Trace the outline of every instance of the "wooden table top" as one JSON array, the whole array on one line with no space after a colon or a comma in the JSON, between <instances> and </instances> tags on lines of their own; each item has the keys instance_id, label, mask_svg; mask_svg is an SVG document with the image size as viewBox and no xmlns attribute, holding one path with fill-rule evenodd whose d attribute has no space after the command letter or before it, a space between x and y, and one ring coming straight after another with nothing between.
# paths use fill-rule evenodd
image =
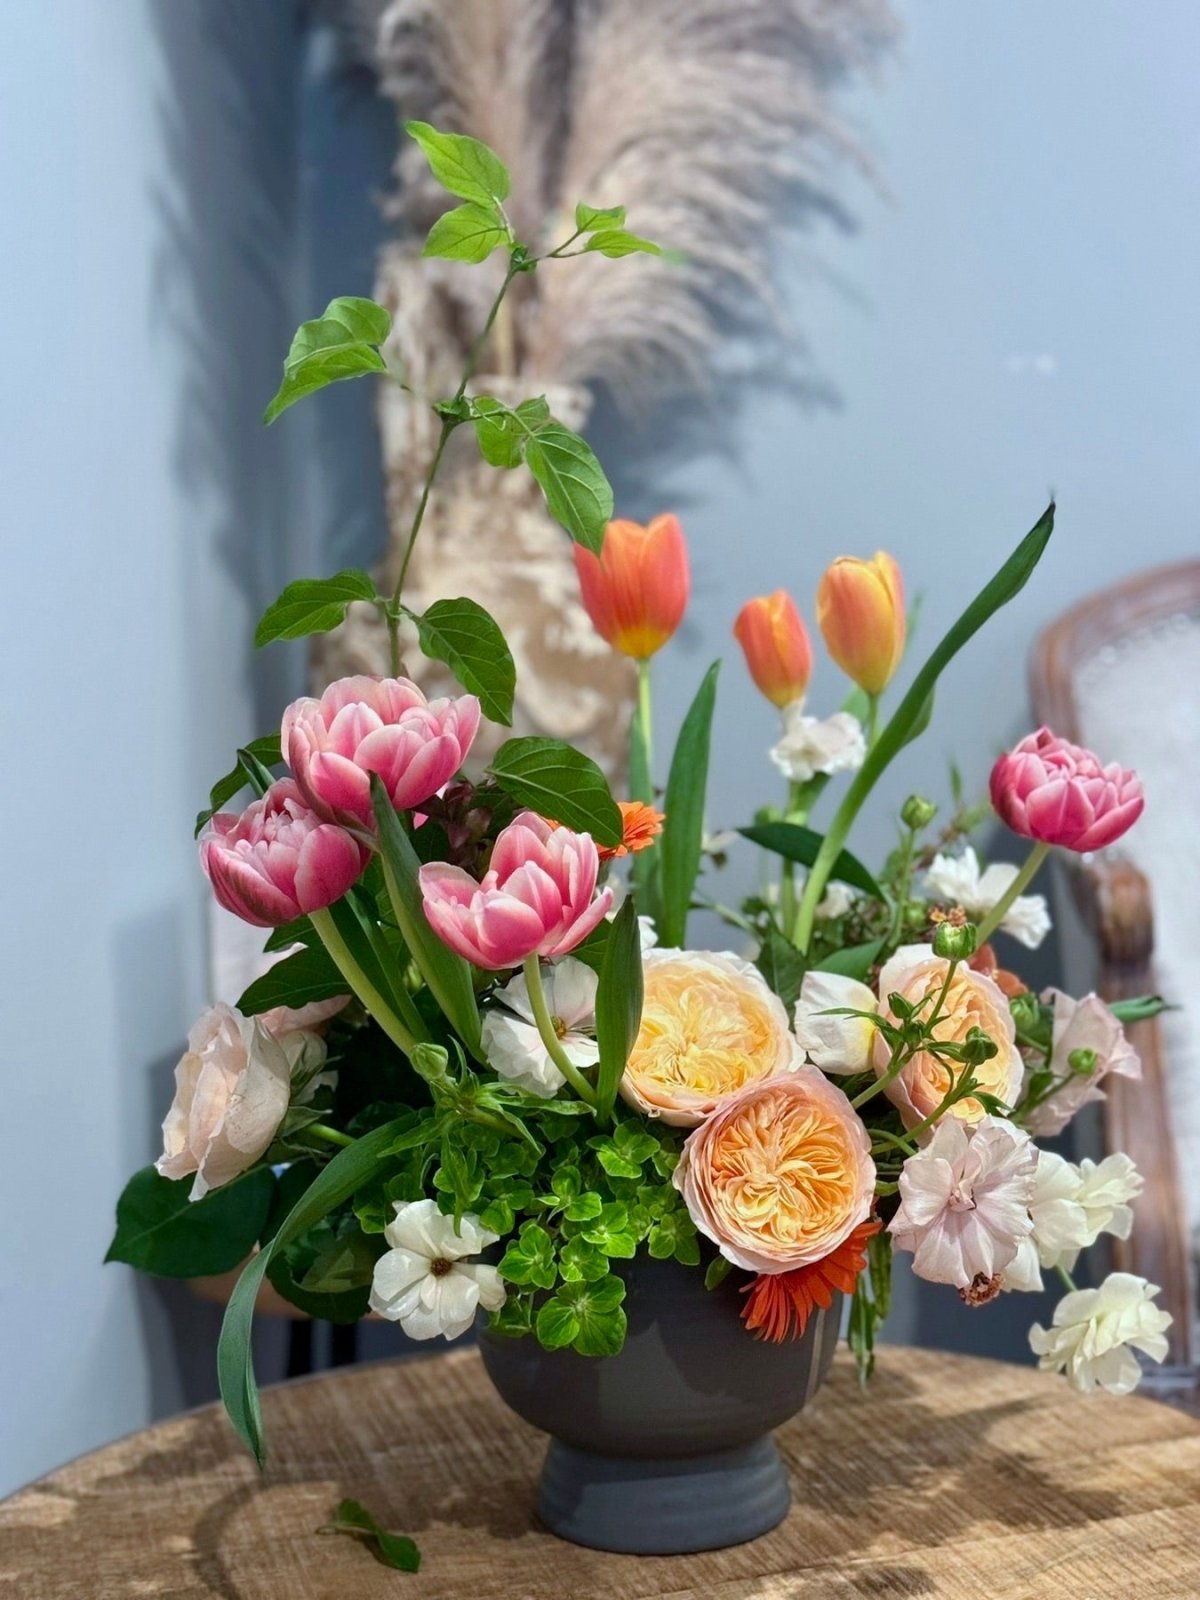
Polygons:
<instances>
[{"instance_id":1,"label":"wooden table top","mask_svg":"<svg viewBox=\"0 0 1200 1600\"><path fill-rule=\"evenodd\" d=\"M0 1594L23 1600L456 1600L896 1600L940 1596L977 1600L1195 1600L1200 1594L1200 1423L1145 1398L1076 1397L1064 1382L1024 1368L890 1346L867 1399L843 1356L815 1405L778 1435L793 1477L795 1504L783 1526L758 1541L726 1551L675 1558L606 1555L565 1544L534 1525L529 1507L544 1440L501 1406L473 1350L339 1371L266 1390L263 1404L273 1461L262 1481L216 1406L173 1419L79 1459L0 1504ZM415 1577L388 1570L352 1538L313 1536L341 1497L360 1499L386 1527L418 1538L424 1563Z\"/></svg>"}]
</instances>

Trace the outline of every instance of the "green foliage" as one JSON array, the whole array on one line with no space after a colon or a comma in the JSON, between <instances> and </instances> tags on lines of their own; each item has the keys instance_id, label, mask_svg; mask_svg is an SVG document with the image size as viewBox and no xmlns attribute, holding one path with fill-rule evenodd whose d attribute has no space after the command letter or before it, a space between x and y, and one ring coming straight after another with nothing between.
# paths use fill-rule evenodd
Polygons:
<instances>
[{"instance_id":1,"label":"green foliage","mask_svg":"<svg viewBox=\"0 0 1200 1600\"><path fill-rule=\"evenodd\" d=\"M685 947L688 914L702 854L704 811L712 724L720 662L714 662L707 672L681 727L670 767L664 807L665 821L659 844L661 859L661 902L658 931L664 947L679 948Z\"/></svg>"},{"instance_id":2,"label":"green foliage","mask_svg":"<svg viewBox=\"0 0 1200 1600\"><path fill-rule=\"evenodd\" d=\"M755 964L771 989L783 1003L790 1021L808 965L805 958L795 947L772 923L765 930Z\"/></svg>"},{"instance_id":3,"label":"green foliage","mask_svg":"<svg viewBox=\"0 0 1200 1600\"><path fill-rule=\"evenodd\" d=\"M519 1286L530 1285L544 1289L553 1289L557 1276L553 1242L549 1233L540 1223L531 1221L524 1224L517 1239L510 1243L497 1267L504 1280Z\"/></svg>"},{"instance_id":4,"label":"green foliage","mask_svg":"<svg viewBox=\"0 0 1200 1600\"><path fill-rule=\"evenodd\" d=\"M451 194L490 208L507 197L510 191L509 175L502 162L488 146L473 138L464 135L441 132L425 122L412 120L405 123L405 130L420 146L428 161L432 175Z\"/></svg>"},{"instance_id":5,"label":"green foliage","mask_svg":"<svg viewBox=\"0 0 1200 1600\"><path fill-rule=\"evenodd\" d=\"M784 821L775 821L738 829L741 836L784 859L809 866L815 861L823 843L823 836L808 827ZM839 853L828 874L829 879L843 882L879 900L886 898L874 875L855 857L844 849Z\"/></svg>"},{"instance_id":6,"label":"green foliage","mask_svg":"<svg viewBox=\"0 0 1200 1600\"><path fill-rule=\"evenodd\" d=\"M887 940L881 937L856 946L851 946L831 952L818 963L816 970L834 973L854 978L861 982L866 980L867 975L882 953Z\"/></svg>"},{"instance_id":7,"label":"green foliage","mask_svg":"<svg viewBox=\"0 0 1200 1600\"><path fill-rule=\"evenodd\" d=\"M447 212L433 224L422 252L425 257L438 257L478 264L487 258L493 250L508 243L511 237L502 215L494 205L469 201Z\"/></svg>"},{"instance_id":8,"label":"green foliage","mask_svg":"<svg viewBox=\"0 0 1200 1600\"><path fill-rule=\"evenodd\" d=\"M614 1104L622 1075L640 1027L644 986L639 922L634 898L628 897L612 924L599 974L596 1004L596 1028L599 1051L599 1069L596 1081L597 1111L602 1119L608 1116Z\"/></svg>"},{"instance_id":9,"label":"green foliage","mask_svg":"<svg viewBox=\"0 0 1200 1600\"><path fill-rule=\"evenodd\" d=\"M198 836L207 822L244 788L250 786L257 788L262 770L282 762L279 734L273 734L256 739L237 753L237 760L233 768L213 785L209 798L209 806L197 815L194 832Z\"/></svg>"},{"instance_id":10,"label":"green foliage","mask_svg":"<svg viewBox=\"0 0 1200 1600\"><path fill-rule=\"evenodd\" d=\"M623 840L623 821L604 775L594 761L563 741L532 736L509 739L494 755L489 770L496 783L519 804L576 831L588 832L598 844L616 847Z\"/></svg>"},{"instance_id":11,"label":"green foliage","mask_svg":"<svg viewBox=\"0 0 1200 1600\"><path fill-rule=\"evenodd\" d=\"M356 569L347 569L328 579L299 579L289 584L263 614L255 632L255 645L260 647L277 640L290 640L313 634L329 632L344 622L348 606L355 601L376 601L378 597L375 583L367 573Z\"/></svg>"},{"instance_id":12,"label":"green foliage","mask_svg":"<svg viewBox=\"0 0 1200 1600\"><path fill-rule=\"evenodd\" d=\"M542 490L549 510L576 542L598 554L602 546L606 525L612 518L614 505L612 488L593 451L581 437L558 422L552 420L526 439L523 452L525 461Z\"/></svg>"},{"instance_id":13,"label":"green foliage","mask_svg":"<svg viewBox=\"0 0 1200 1600\"><path fill-rule=\"evenodd\" d=\"M311 1002L328 999L348 993L347 982L322 945L304 946L280 960L245 990L237 1003L238 1009L248 1016L258 1015L281 1005L298 1008Z\"/></svg>"},{"instance_id":14,"label":"green foliage","mask_svg":"<svg viewBox=\"0 0 1200 1600\"><path fill-rule=\"evenodd\" d=\"M582 202L576 205L575 214L576 228L579 233L585 233L597 229L618 229L625 223L626 209L623 205L607 208L594 208Z\"/></svg>"},{"instance_id":15,"label":"green foliage","mask_svg":"<svg viewBox=\"0 0 1200 1600\"><path fill-rule=\"evenodd\" d=\"M585 243L585 251L599 253L611 258L619 258L635 253L643 253L662 257L663 251L660 246L623 228L605 228L592 233Z\"/></svg>"},{"instance_id":16,"label":"green foliage","mask_svg":"<svg viewBox=\"0 0 1200 1600\"><path fill-rule=\"evenodd\" d=\"M544 395L521 402L515 409L490 396L477 396L468 402L480 452L489 464L504 469L512 469L520 465L525 439L551 422L549 407Z\"/></svg>"},{"instance_id":17,"label":"green foliage","mask_svg":"<svg viewBox=\"0 0 1200 1600\"><path fill-rule=\"evenodd\" d=\"M515 664L499 625L483 607L468 597L436 601L417 619L420 647L425 654L448 665L465 688L478 696L485 715L505 725L511 725L516 678Z\"/></svg>"},{"instance_id":18,"label":"green foliage","mask_svg":"<svg viewBox=\"0 0 1200 1600\"><path fill-rule=\"evenodd\" d=\"M354 297L340 297L332 300L321 317L302 324L294 337L285 362L283 381L263 416L268 425L296 401L332 383L370 373L386 372L386 365L378 350L390 333L391 319L387 311L370 300Z\"/></svg>"},{"instance_id":19,"label":"green foliage","mask_svg":"<svg viewBox=\"0 0 1200 1600\"><path fill-rule=\"evenodd\" d=\"M120 1261L158 1276L185 1278L226 1272L239 1265L251 1251L266 1223L276 1181L269 1168L254 1169L193 1203L189 1198L193 1177L173 1181L162 1177L149 1165L131 1177L117 1204L116 1229L104 1261Z\"/></svg>"},{"instance_id":20,"label":"green foliage","mask_svg":"<svg viewBox=\"0 0 1200 1600\"><path fill-rule=\"evenodd\" d=\"M551 1350L570 1346L583 1355L600 1356L617 1354L624 1342L627 1320L622 1305L626 1291L624 1282L617 1276L609 1274L594 1282L564 1282L555 1293L538 1311L535 1328L540 1344Z\"/></svg>"},{"instance_id":21,"label":"green foliage","mask_svg":"<svg viewBox=\"0 0 1200 1600\"><path fill-rule=\"evenodd\" d=\"M868 1264L857 1280L851 1303L847 1334L849 1344L855 1357L860 1383L865 1386L874 1372L877 1332L890 1310L891 1288L892 1247L890 1236L884 1231L872 1237L868 1243Z\"/></svg>"},{"instance_id":22,"label":"green foliage","mask_svg":"<svg viewBox=\"0 0 1200 1600\"><path fill-rule=\"evenodd\" d=\"M383 1565L398 1571L413 1573L419 1571L421 1559L418 1547L411 1538L384 1530L371 1513L356 1500L347 1497L340 1502L332 1521L315 1530L320 1534L346 1534L359 1539Z\"/></svg>"},{"instance_id":23,"label":"green foliage","mask_svg":"<svg viewBox=\"0 0 1200 1600\"><path fill-rule=\"evenodd\" d=\"M281 1295L311 1317L337 1323L354 1323L366 1314L374 1266L380 1254L381 1236L364 1231L354 1213L346 1213L335 1219L329 1217L273 1257L266 1276Z\"/></svg>"}]
</instances>

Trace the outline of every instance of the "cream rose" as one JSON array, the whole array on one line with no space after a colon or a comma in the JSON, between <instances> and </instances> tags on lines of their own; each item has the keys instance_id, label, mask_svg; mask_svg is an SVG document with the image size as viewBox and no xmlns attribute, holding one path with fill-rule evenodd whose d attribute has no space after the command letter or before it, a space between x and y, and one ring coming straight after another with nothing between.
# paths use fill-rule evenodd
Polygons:
<instances>
[{"instance_id":1,"label":"cream rose","mask_svg":"<svg viewBox=\"0 0 1200 1600\"><path fill-rule=\"evenodd\" d=\"M960 963L955 969L933 1033L937 1041L963 1043L972 1028L979 1028L997 1045L997 1054L973 1070L979 1087L1010 1108L1020 1096L1024 1065L1015 1041L1015 1027L1007 999L993 979ZM881 1015L897 1022L887 1000L895 992L911 1005L926 1001L922 1016L929 1018L946 979L950 962L935 955L929 945L903 946L882 969L879 985ZM936 1112L952 1082L948 1066L929 1051L919 1051L883 1089L897 1107L906 1126L912 1127ZM977 1123L988 1113L974 1096L956 1102L946 1114L968 1123ZM875 1073L882 1076L888 1065L891 1047L880 1033L873 1044Z\"/></svg>"},{"instance_id":2,"label":"cream rose","mask_svg":"<svg viewBox=\"0 0 1200 1600\"><path fill-rule=\"evenodd\" d=\"M870 1213L876 1176L868 1133L844 1094L813 1067L804 1067L750 1086L728 1099L687 1139L673 1178L696 1225L733 1264L755 1273L781 1273L825 1259Z\"/></svg>"},{"instance_id":3,"label":"cream rose","mask_svg":"<svg viewBox=\"0 0 1200 1600\"><path fill-rule=\"evenodd\" d=\"M754 966L731 953L652 949L643 956L645 991L641 1025L621 1083L622 1098L643 1113L677 1126L692 1127L703 1121L726 1095L799 1065L803 1057L790 1032L786 1010Z\"/></svg>"},{"instance_id":4,"label":"cream rose","mask_svg":"<svg viewBox=\"0 0 1200 1600\"><path fill-rule=\"evenodd\" d=\"M273 1018L284 1029L276 1036L262 1017L248 1018L223 1003L206 1011L190 1031L187 1050L175 1069L176 1093L163 1125L163 1152L155 1167L164 1178L178 1180L195 1173L190 1199L196 1200L240 1175L266 1152L289 1106L293 1077L310 1089L326 1058L323 1039L307 1029L287 1025L303 1013L280 1011Z\"/></svg>"}]
</instances>

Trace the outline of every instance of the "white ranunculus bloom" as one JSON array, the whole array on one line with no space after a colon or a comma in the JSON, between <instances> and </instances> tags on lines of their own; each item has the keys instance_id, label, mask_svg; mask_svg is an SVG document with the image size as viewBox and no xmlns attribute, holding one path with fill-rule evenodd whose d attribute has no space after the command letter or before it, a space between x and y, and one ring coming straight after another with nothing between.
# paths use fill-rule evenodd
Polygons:
<instances>
[{"instance_id":1,"label":"white ranunculus bloom","mask_svg":"<svg viewBox=\"0 0 1200 1600\"><path fill-rule=\"evenodd\" d=\"M1080 1251L1093 1245L1103 1232L1125 1240L1131 1231L1133 1215L1128 1202L1141 1192L1142 1178L1128 1155L1116 1152L1098 1163L1086 1158L1078 1167L1054 1152L1039 1150L1034 1192L1030 1207L1034 1233L1022 1243L1017 1259L1004 1274L1003 1286L1006 1290L1039 1291L1043 1288L1041 1269L1072 1272Z\"/></svg>"},{"instance_id":2,"label":"white ranunculus bloom","mask_svg":"<svg viewBox=\"0 0 1200 1600\"><path fill-rule=\"evenodd\" d=\"M832 920L845 916L861 897L860 891L838 881L831 881L827 886L823 897L816 909L817 918Z\"/></svg>"},{"instance_id":3,"label":"white ranunculus bloom","mask_svg":"<svg viewBox=\"0 0 1200 1600\"><path fill-rule=\"evenodd\" d=\"M638 915L640 948L643 955L658 945L658 934L654 919L647 915Z\"/></svg>"},{"instance_id":4,"label":"white ranunculus bloom","mask_svg":"<svg viewBox=\"0 0 1200 1600\"><path fill-rule=\"evenodd\" d=\"M807 782L816 775L852 771L861 766L866 754L866 744L862 724L851 713L839 712L824 720L803 715L802 702L797 701L782 712L783 735L770 752L771 759L786 777L798 783Z\"/></svg>"},{"instance_id":5,"label":"white ranunculus bloom","mask_svg":"<svg viewBox=\"0 0 1200 1600\"><path fill-rule=\"evenodd\" d=\"M523 974L518 974L495 996L498 1003L488 1010L483 1021L483 1043L489 1064L500 1075L528 1093L544 1098L552 1098L563 1084L563 1076L550 1057L538 1031ZM568 956L543 972L543 985L550 1014L555 1019L561 1045L571 1064L584 1069L595 1065L599 1058L598 1043L586 1030L594 1029L597 974L584 963Z\"/></svg>"},{"instance_id":6,"label":"white ranunculus bloom","mask_svg":"<svg viewBox=\"0 0 1200 1600\"><path fill-rule=\"evenodd\" d=\"M940 854L935 857L926 874L927 887L939 898L962 907L972 918L980 919L993 909L1010 886L1018 871L1017 867L1007 863L994 863L981 872L976 850L969 846L957 857ZM1042 943L1051 926L1046 900L1042 895L1018 896L1001 920L1000 927L1027 948L1035 949Z\"/></svg>"},{"instance_id":7,"label":"white ranunculus bloom","mask_svg":"<svg viewBox=\"0 0 1200 1600\"><path fill-rule=\"evenodd\" d=\"M1173 1318L1152 1301L1159 1289L1139 1276L1121 1272L1110 1274L1098 1288L1072 1291L1057 1304L1050 1330L1034 1325L1028 1338L1042 1370L1064 1372L1073 1388L1088 1395L1099 1387L1121 1396L1136 1388L1142 1375L1135 1349L1157 1363L1165 1358L1168 1348L1165 1333Z\"/></svg>"},{"instance_id":8,"label":"white ranunculus bloom","mask_svg":"<svg viewBox=\"0 0 1200 1600\"><path fill-rule=\"evenodd\" d=\"M453 1218L440 1212L436 1200L426 1198L413 1202L397 1202L395 1218L383 1231L390 1248L375 1264L370 1307L383 1318L398 1322L409 1337L420 1340L441 1336L450 1341L469 1330L478 1308L493 1312L503 1305L507 1293L496 1268L467 1259L497 1242L498 1236L482 1227L477 1216L463 1215L457 1230Z\"/></svg>"},{"instance_id":9,"label":"white ranunculus bloom","mask_svg":"<svg viewBox=\"0 0 1200 1600\"><path fill-rule=\"evenodd\" d=\"M804 977L794 1013L794 1029L797 1041L811 1063L827 1073L850 1074L869 1070L876 1028L866 1016L829 1014L847 1009L875 1014L878 1010L878 1002L872 990L856 980L839 974L810 970Z\"/></svg>"}]
</instances>

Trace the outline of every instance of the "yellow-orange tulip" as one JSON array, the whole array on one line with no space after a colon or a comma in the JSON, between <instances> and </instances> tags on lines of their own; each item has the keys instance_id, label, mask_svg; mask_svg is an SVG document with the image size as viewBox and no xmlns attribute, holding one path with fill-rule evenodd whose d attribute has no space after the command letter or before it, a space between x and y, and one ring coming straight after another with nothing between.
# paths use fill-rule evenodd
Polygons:
<instances>
[{"instance_id":1,"label":"yellow-orange tulip","mask_svg":"<svg viewBox=\"0 0 1200 1600\"><path fill-rule=\"evenodd\" d=\"M682 529L676 516L664 513L645 526L626 520L614 520L607 525L600 557L576 543L574 553L584 606L597 632L616 650L637 660L649 659L671 638L681 622L690 593L689 561Z\"/></svg>"},{"instance_id":2,"label":"yellow-orange tulip","mask_svg":"<svg viewBox=\"0 0 1200 1600\"><path fill-rule=\"evenodd\" d=\"M896 671L904 651L906 628L903 581L898 565L891 556L881 550L870 561L851 557L838 558L824 573L817 591L817 621L832 659L865 691L874 695L882 691Z\"/></svg>"},{"instance_id":3,"label":"yellow-orange tulip","mask_svg":"<svg viewBox=\"0 0 1200 1600\"><path fill-rule=\"evenodd\" d=\"M740 610L734 624L733 632L742 649L750 673L758 689L776 706L782 708L802 698L806 692L812 668L812 650L808 632L791 597L782 589L772 594L751 599Z\"/></svg>"}]
</instances>

